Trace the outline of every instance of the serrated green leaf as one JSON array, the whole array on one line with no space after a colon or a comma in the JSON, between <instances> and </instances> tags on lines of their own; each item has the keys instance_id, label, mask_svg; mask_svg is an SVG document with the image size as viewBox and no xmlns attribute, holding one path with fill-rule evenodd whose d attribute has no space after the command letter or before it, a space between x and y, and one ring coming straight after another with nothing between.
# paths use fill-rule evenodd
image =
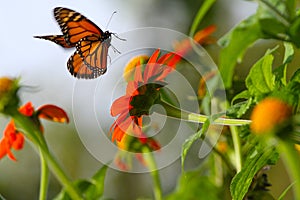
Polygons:
<instances>
[{"instance_id":1,"label":"serrated green leaf","mask_svg":"<svg viewBox=\"0 0 300 200\"><path fill-rule=\"evenodd\" d=\"M235 176L232 180L230 187L231 194L233 199L236 200L243 200L243 199L248 191L254 177L261 168L267 165L272 165L276 163L279 157L279 155L277 151L276 151L274 147L270 147L262 148L258 146L260 145L254 144L253 145L248 155L241 171L237 174Z\"/></svg>"},{"instance_id":2,"label":"serrated green leaf","mask_svg":"<svg viewBox=\"0 0 300 200\"><path fill-rule=\"evenodd\" d=\"M273 73L274 73L275 77L275 81L278 89L279 88L282 86L285 86L287 84L286 77L286 71L288 63L290 63L292 60L294 56L294 49L292 44L290 43L285 42L284 44L285 50L284 58L283 60L283 64L275 69Z\"/></svg>"},{"instance_id":3,"label":"serrated green leaf","mask_svg":"<svg viewBox=\"0 0 300 200\"><path fill-rule=\"evenodd\" d=\"M214 183L212 183L211 178L207 176L202 175L201 171L196 170L198 171L194 171L183 173L180 179L175 192L165 197L164 199L168 200L189 199L201 199L218 200L221 198L219 195L220 188L216 187Z\"/></svg>"},{"instance_id":4,"label":"serrated green leaf","mask_svg":"<svg viewBox=\"0 0 300 200\"><path fill-rule=\"evenodd\" d=\"M252 96L251 95L248 90L245 90L241 92L234 97L231 102L231 104L232 106L234 102L239 99L248 99Z\"/></svg>"},{"instance_id":5,"label":"serrated green leaf","mask_svg":"<svg viewBox=\"0 0 300 200\"><path fill-rule=\"evenodd\" d=\"M218 41L218 42L223 48L220 55L220 71L226 88L230 88L232 84L232 79L234 71L234 68L237 62L241 62L244 54L247 48L253 44L257 39L262 38L263 34L260 30L260 25L256 16L253 15L248 18L240 23L227 34Z\"/></svg>"},{"instance_id":6,"label":"serrated green leaf","mask_svg":"<svg viewBox=\"0 0 300 200\"><path fill-rule=\"evenodd\" d=\"M246 79L246 86L252 96L260 97L273 91L275 84L275 77L272 72L272 67L274 56L271 54L275 49L272 50L268 50L264 56L258 61L254 64L249 73Z\"/></svg>"},{"instance_id":7,"label":"serrated green leaf","mask_svg":"<svg viewBox=\"0 0 300 200\"><path fill-rule=\"evenodd\" d=\"M201 138L204 133L208 130L210 124L210 120L208 119L207 119L200 130L194 134L189 137L184 143L182 146L181 155L181 162L183 172L184 170L184 165L186 156L193 143L197 140Z\"/></svg>"}]
</instances>

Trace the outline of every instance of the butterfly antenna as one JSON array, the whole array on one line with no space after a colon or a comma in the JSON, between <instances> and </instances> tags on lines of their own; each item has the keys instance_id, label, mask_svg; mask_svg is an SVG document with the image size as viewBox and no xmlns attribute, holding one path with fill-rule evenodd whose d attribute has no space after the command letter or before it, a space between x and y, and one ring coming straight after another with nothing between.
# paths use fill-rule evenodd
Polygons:
<instances>
[{"instance_id":1,"label":"butterfly antenna","mask_svg":"<svg viewBox=\"0 0 300 200\"><path fill-rule=\"evenodd\" d=\"M117 13L117 11L114 11L110 17L106 27L106 31L112 19L113 15Z\"/></svg>"},{"instance_id":2,"label":"butterfly antenna","mask_svg":"<svg viewBox=\"0 0 300 200\"><path fill-rule=\"evenodd\" d=\"M125 40L127 39L121 38L115 33L112 33L112 35L113 35L118 39L123 41L127 41Z\"/></svg>"}]
</instances>

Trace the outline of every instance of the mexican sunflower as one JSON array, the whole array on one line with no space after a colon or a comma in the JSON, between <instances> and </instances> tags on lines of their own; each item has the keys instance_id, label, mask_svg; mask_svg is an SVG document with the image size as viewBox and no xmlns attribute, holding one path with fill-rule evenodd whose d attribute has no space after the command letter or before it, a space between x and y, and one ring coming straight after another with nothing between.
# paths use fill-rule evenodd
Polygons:
<instances>
[{"instance_id":1,"label":"mexican sunflower","mask_svg":"<svg viewBox=\"0 0 300 200\"><path fill-rule=\"evenodd\" d=\"M111 107L111 115L114 117L118 116L117 118L111 127L112 141L116 141L120 143L125 134L131 135L139 138L141 143L146 143L150 140L145 140L146 137L142 130L143 115L149 115L149 109L159 101L161 88L167 84L163 81L169 73L173 71L176 65L181 59L179 55L172 52L160 56L160 51L158 48L150 57L145 64L141 64L139 61L135 62L135 67L133 71L133 79L128 81L125 95L115 100Z\"/></svg>"},{"instance_id":2,"label":"mexican sunflower","mask_svg":"<svg viewBox=\"0 0 300 200\"><path fill-rule=\"evenodd\" d=\"M43 131L43 127L41 125L39 121L39 118L41 118L57 122L68 122L69 120L67 115L64 110L54 105L46 105L42 106L35 111L33 106L31 102L29 102L19 108L19 112L23 115L31 118L36 124L36 125L40 127L41 132ZM4 157L6 155L11 159L15 161L16 161L16 159L13 154L11 150L11 149L18 150L22 149L23 148L25 139L24 134L17 129L13 120L11 120L6 127L4 131L3 136L0 142L0 159Z\"/></svg>"}]
</instances>

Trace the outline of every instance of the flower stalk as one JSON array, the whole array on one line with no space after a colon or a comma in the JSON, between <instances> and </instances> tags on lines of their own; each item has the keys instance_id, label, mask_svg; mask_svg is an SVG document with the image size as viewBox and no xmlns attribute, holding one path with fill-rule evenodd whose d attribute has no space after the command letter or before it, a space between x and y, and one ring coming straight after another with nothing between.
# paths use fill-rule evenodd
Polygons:
<instances>
[{"instance_id":1,"label":"flower stalk","mask_svg":"<svg viewBox=\"0 0 300 200\"><path fill-rule=\"evenodd\" d=\"M204 115L183 110L182 110L162 100L158 103L164 107L166 112L169 117L173 117L179 119L190 122L200 123L204 123L210 117L205 115ZM212 124L223 125L234 126L238 126L247 125L251 123L251 120L235 119L230 119L221 117L216 119L212 122ZM158 110L152 110L155 112L159 113L162 111Z\"/></svg>"},{"instance_id":2,"label":"flower stalk","mask_svg":"<svg viewBox=\"0 0 300 200\"><path fill-rule=\"evenodd\" d=\"M39 200L43 200L47 198L47 192L49 180L49 169L45 158L41 150L40 151L40 156L41 168L40 185Z\"/></svg>"},{"instance_id":3,"label":"flower stalk","mask_svg":"<svg viewBox=\"0 0 300 200\"><path fill-rule=\"evenodd\" d=\"M149 168L151 176L152 176L153 184L153 189L155 200L162 200L162 192L160 179L155 159L151 151L152 150L147 147L144 147L142 150L145 161L147 163L147 167Z\"/></svg>"},{"instance_id":4,"label":"flower stalk","mask_svg":"<svg viewBox=\"0 0 300 200\"><path fill-rule=\"evenodd\" d=\"M17 111L9 113L14 120L18 129L22 130L22 132L36 145L34 146L38 146L43 158L50 166L52 171L64 187L72 199L77 200L83 199L82 198L76 188L59 165L51 153L50 153L45 140L44 139L42 132L40 130L33 121L28 118ZM40 194L40 197L44 195L45 195L45 189L46 181L48 182L47 174L47 170L44 165L44 161L40 161L43 162L42 167L44 168L43 171L44 175L42 176L47 180L42 180L41 186L43 187L41 189L43 194Z\"/></svg>"}]
</instances>

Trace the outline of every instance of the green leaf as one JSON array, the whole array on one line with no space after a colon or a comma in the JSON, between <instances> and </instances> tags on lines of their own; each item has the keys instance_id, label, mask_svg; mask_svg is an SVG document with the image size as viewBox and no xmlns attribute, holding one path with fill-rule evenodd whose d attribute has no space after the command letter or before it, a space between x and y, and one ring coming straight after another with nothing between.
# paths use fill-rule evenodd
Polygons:
<instances>
[{"instance_id":1,"label":"green leaf","mask_svg":"<svg viewBox=\"0 0 300 200\"><path fill-rule=\"evenodd\" d=\"M275 69L273 73L274 73L275 77L275 80L277 87L278 88L287 84L286 77L286 71L288 63L290 63L292 60L294 56L294 49L292 44L286 42L285 44L284 42L285 52L284 58L283 60L283 64Z\"/></svg>"},{"instance_id":2,"label":"green leaf","mask_svg":"<svg viewBox=\"0 0 300 200\"><path fill-rule=\"evenodd\" d=\"M260 30L260 25L256 16L254 14L239 24L227 34L218 41L219 45L223 47L221 51L220 58L220 71L226 88L230 88L232 84L232 79L234 71L234 68L237 62L241 62L244 54L247 48L254 43L257 39L262 38L263 34Z\"/></svg>"},{"instance_id":3,"label":"green leaf","mask_svg":"<svg viewBox=\"0 0 300 200\"><path fill-rule=\"evenodd\" d=\"M271 49L273 50L268 50L264 56L258 61L257 61L251 69L246 79L246 86L248 89L251 95L258 97L258 98L273 91L275 84L275 77L272 73L272 65L274 57L271 53L276 49Z\"/></svg>"},{"instance_id":4,"label":"green leaf","mask_svg":"<svg viewBox=\"0 0 300 200\"><path fill-rule=\"evenodd\" d=\"M200 170L196 170L198 171L194 171L183 173L180 179L177 187L175 192L165 197L164 199L169 200L188 199L186 200L198 199L202 199L217 200L221 199L220 192L220 188L216 187L214 183L212 182L210 177L202 175Z\"/></svg>"},{"instance_id":5,"label":"green leaf","mask_svg":"<svg viewBox=\"0 0 300 200\"><path fill-rule=\"evenodd\" d=\"M300 84L300 69L298 69L293 75L291 78L290 82L299 82Z\"/></svg>"},{"instance_id":6,"label":"green leaf","mask_svg":"<svg viewBox=\"0 0 300 200\"><path fill-rule=\"evenodd\" d=\"M83 180L75 181L75 183L74 183L77 188L84 197L84 199L91 200L95 199L99 199L102 197L104 189L104 182L106 173L108 166L104 165L104 166L100 168L94 176L89 180ZM65 190L64 189L53 199L56 200L72 200L71 198Z\"/></svg>"},{"instance_id":7,"label":"green leaf","mask_svg":"<svg viewBox=\"0 0 300 200\"><path fill-rule=\"evenodd\" d=\"M296 17L296 0L284 0L286 1L278 0L259 0L259 7L257 13L259 17L259 21L261 25L262 32L272 38L277 39L284 41L291 41L298 47L300 47L300 43L299 39L300 33L300 21L299 17Z\"/></svg>"},{"instance_id":8,"label":"green leaf","mask_svg":"<svg viewBox=\"0 0 300 200\"><path fill-rule=\"evenodd\" d=\"M243 200L248 191L254 177L257 173L259 171L265 166L268 165L272 165L276 163L279 157L279 155L275 148L269 146L265 148L261 147L264 145L260 144L259 145L255 143L256 144L252 144L252 147L247 155L248 155L241 171L237 174L235 176L232 180L230 187L231 194L233 199L236 200Z\"/></svg>"},{"instance_id":9,"label":"green leaf","mask_svg":"<svg viewBox=\"0 0 300 200\"><path fill-rule=\"evenodd\" d=\"M289 29L289 34L293 43L299 48L300 46L300 39L299 41L300 33L300 16L297 16L293 21Z\"/></svg>"},{"instance_id":10,"label":"green leaf","mask_svg":"<svg viewBox=\"0 0 300 200\"><path fill-rule=\"evenodd\" d=\"M249 99L251 96L248 90L245 90L241 92L234 97L231 102L231 104L232 106L234 102L239 99Z\"/></svg>"},{"instance_id":11,"label":"green leaf","mask_svg":"<svg viewBox=\"0 0 300 200\"><path fill-rule=\"evenodd\" d=\"M104 184L106 172L108 167L105 164L92 178L90 181L91 183L91 185L86 189L85 194L88 200L89 199L96 199L100 198L103 194L104 190Z\"/></svg>"},{"instance_id":12,"label":"green leaf","mask_svg":"<svg viewBox=\"0 0 300 200\"><path fill-rule=\"evenodd\" d=\"M204 133L208 130L210 124L210 120L208 119L207 119L200 130L196 133L192 135L186 140L182 146L181 157L181 162L183 172L184 170L184 164L186 156L193 143L197 140L201 138Z\"/></svg>"}]
</instances>

